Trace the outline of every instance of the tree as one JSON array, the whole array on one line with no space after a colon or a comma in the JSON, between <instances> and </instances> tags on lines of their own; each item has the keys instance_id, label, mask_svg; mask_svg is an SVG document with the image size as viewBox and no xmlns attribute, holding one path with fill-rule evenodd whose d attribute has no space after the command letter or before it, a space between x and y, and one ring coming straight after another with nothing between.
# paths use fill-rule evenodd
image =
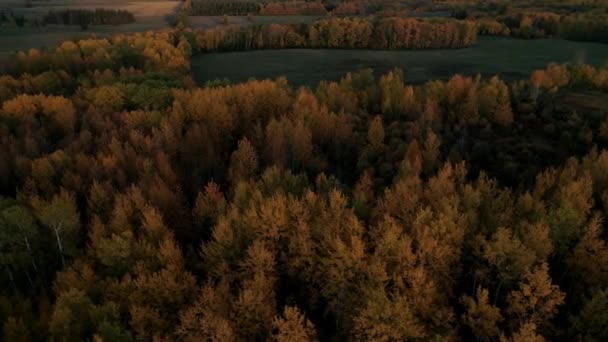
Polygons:
<instances>
[{"instance_id":1,"label":"tree","mask_svg":"<svg viewBox=\"0 0 608 342\"><path fill-rule=\"evenodd\" d=\"M92 103L99 109L106 112L110 112L117 111L123 108L125 101L124 97L125 95L119 87L112 85L108 85L91 90Z\"/></svg>"},{"instance_id":2,"label":"tree","mask_svg":"<svg viewBox=\"0 0 608 342\"><path fill-rule=\"evenodd\" d=\"M287 136L289 127L287 127L288 121L287 117L279 121L273 118L268 124L266 128L265 140L266 152L266 159L272 164L279 166L286 166L288 157L289 145L288 146L289 137Z\"/></svg>"},{"instance_id":3,"label":"tree","mask_svg":"<svg viewBox=\"0 0 608 342\"><path fill-rule=\"evenodd\" d=\"M381 77L380 82L381 106L381 110L385 117L396 119L403 116L408 108L405 107L407 106L406 99L406 89L403 82L403 74L401 70L397 69L388 73L388 74ZM413 93L409 96L413 97Z\"/></svg>"},{"instance_id":4,"label":"tree","mask_svg":"<svg viewBox=\"0 0 608 342\"><path fill-rule=\"evenodd\" d=\"M464 324L471 329L472 333L479 339L483 340L490 341L499 336L500 332L498 324L503 318L500 312L500 309L490 304L489 299L489 291L480 287L476 290L476 297L463 296L460 301L464 307L465 311L462 318Z\"/></svg>"},{"instance_id":5,"label":"tree","mask_svg":"<svg viewBox=\"0 0 608 342\"><path fill-rule=\"evenodd\" d=\"M535 255L522 244L518 237L513 234L512 230L505 228L499 228L493 236L491 241L487 242L484 247L483 256L497 273L498 283L495 292L496 299L499 295L503 285L512 286L528 272L535 262Z\"/></svg>"},{"instance_id":6,"label":"tree","mask_svg":"<svg viewBox=\"0 0 608 342\"><path fill-rule=\"evenodd\" d=\"M258 158L255 150L247 138L243 138L238 143L238 148L232 154L230 160L230 167L228 173L231 180L234 184L240 180L245 180L256 173L258 166Z\"/></svg>"},{"instance_id":7,"label":"tree","mask_svg":"<svg viewBox=\"0 0 608 342\"><path fill-rule=\"evenodd\" d=\"M435 172L436 168L441 156L440 149L441 142L439 137L434 133L432 129L428 129L425 140L423 145L422 158L422 170L426 176L431 176Z\"/></svg>"},{"instance_id":8,"label":"tree","mask_svg":"<svg viewBox=\"0 0 608 342\"><path fill-rule=\"evenodd\" d=\"M316 332L313 325L301 312L297 307L285 306L282 317L275 317L273 324L274 331L272 339L278 342L307 342L316 340Z\"/></svg>"},{"instance_id":9,"label":"tree","mask_svg":"<svg viewBox=\"0 0 608 342\"><path fill-rule=\"evenodd\" d=\"M378 341L394 341L422 338L426 337L424 329L418 320L413 309L404 297L393 298L389 299L383 290L375 290L369 297L365 306L355 318L354 330L354 334L357 340Z\"/></svg>"},{"instance_id":10,"label":"tree","mask_svg":"<svg viewBox=\"0 0 608 342\"><path fill-rule=\"evenodd\" d=\"M3 334L4 340L9 341L28 341L33 339L30 329L21 318L16 318L10 315L5 321L3 325Z\"/></svg>"},{"instance_id":11,"label":"tree","mask_svg":"<svg viewBox=\"0 0 608 342\"><path fill-rule=\"evenodd\" d=\"M547 340L536 332L537 326L533 323L524 323L518 330L514 332L512 336L508 339L501 335L501 342L508 342L506 341L513 342L544 342Z\"/></svg>"},{"instance_id":12,"label":"tree","mask_svg":"<svg viewBox=\"0 0 608 342\"><path fill-rule=\"evenodd\" d=\"M482 117L485 117L491 121L505 127L510 127L514 120L513 115L508 87L505 83L495 76L488 82L481 87L479 98L480 98L480 110Z\"/></svg>"},{"instance_id":13,"label":"tree","mask_svg":"<svg viewBox=\"0 0 608 342\"><path fill-rule=\"evenodd\" d=\"M0 252L0 263L6 267L7 272L11 273L10 277L14 279L13 270L24 272L29 282L30 287L33 287L33 275L39 272L38 260L39 242L40 235L38 227L34 221L33 215L25 207L14 204L2 209L2 200L0 197Z\"/></svg>"},{"instance_id":14,"label":"tree","mask_svg":"<svg viewBox=\"0 0 608 342\"><path fill-rule=\"evenodd\" d=\"M596 215L589 222L582 236L574 248L567 261L572 270L574 279L578 282L585 283L582 287L590 289L601 288L608 285L608 247L605 241L601 238L602 220Z\"/></svg>"},{"instance_id":15,"label":"tree","mask_svg":"<svg viewBox=\"0 0 608 342\"><path fill-rule=\"evenodd\" d=\"M385 134L383 125L380 116L375 116L369 125L367 136L368 141L371 146L373 150L378 152L381 151L384 145Z\"/></svg>"},{"instance_id":16,"label":"tree","mask_svg":"<svg viewBox=\"0 0 608 342\"><path fill-rule=\"evenodd\" d=\"M299 120L293 123L289 133L291 161L290 165L292 170L308 169L312 166L313 158L313 151L314 149L312 139L312 134L310 128L303 121Z\"/></svg>"},{"instance_id":17,"label":"tree","mask_svg":"<svg viewBox=\"0 0 608 342\"><path fill-rule=\"evenodd\" d=\"M176 330L176 335L182 340L190 342L205 340L218 341L234 341L237 337L237 332L233 321L229 319L231 311L231 298L227 282L222 282L216 286L209 284L202 286L196 302L180 315L180 324Z\"/></svg>"},{"instance_id":18,"label":"tree","mask_svg":"<svg viewBox=\"0 0 608 342\"><path fill-rule=\"evenodd\" d=\"M538 97L541 85L545 82L545 72L542 70L537 70L532 73L530 78L530 82L532 85L532 92L531 96L534 101L536 101Z\"/></svg>"},{"instance_id":19,"label":"tree","mask_svg":"<svg viewBox=\"0 0 608 342\"><path fill-rule=\"evenodd\" d=\"M226 200L218 185L215 182L211 181L205 187L204 191L199 192L198 196L197 196L193 210L193 216L195 217L196 221L203 229L203 235L207 235L211 232L211 227L215 224L220 216L226 211L227 207Z\"/></svg>"},{"instance_id":20,"label":"tree","mask_svg":"<svg viewBox=\"0 0 608 342\"><path fill-rule=\"evenodd\" d=\"M364 172L360 178L356 183L353 195L353 208L358 217L364 220L368 218L371 213L372 206L374 201L373 180L368 172Z\"/></svg>"},{"instance_id":21,"label":"tree","mask_svg":"<svg viewBox=\"0 0 608 342\"><path fill-rule=\"evenodd\" d=\"M586 341L601 341L608 333L608 290L598 290L590 297L585 300L583 307L579 313L571 318L571 321L576 332L579 338Z\"/></svg>"},{"instance_id":22,"label":"tree","mask_svg":"<svg viewBox=\"0 0 608 342\"><path fill-rule=\"evenodd\" d=\"M56 195L49 201L42 201L35 205L36 210L36 214L42 225L50 229L54 237L59 254L61 258L62 264L65 268L65 256L74 257L78 251L80 227L80 219L73 195L62 189L61 193Z\"/></svg>"},{"instance_id":23,"label":"tree","mask_svg":"<svg viewBox=\"0 0 608 342\"><path fill-rule=\"evenodd\" d=\"M93 307L92 301L83 291L72 289L67 292L60 294L57 300L49 325L49 330L52 336L59 340L81 340L93 335L93 323L91 320L91 311Z\"/></svg>"},{"instance_id":24,"label":"tree","mask_svg":"<svg viewBox=\"0 0 608 342\"><path fill-rule=\"evenodd\" d=\"M243 336L263 336L270 332L275 314L275 282L274 257L271 252L259 241L255 241L247 251L247 256L243 264L244 272L249 276L243 282L242 287L234 303L235 317L235 322L239 329L239 334Z\"/></svg>"},{"instance_id":25,"label":"tree","mask_svg":"<svg viewBox=\"0 0 608 342\"><path fill-rule=\"evenodd\" d=\"M561 292L559 286L551 284L551 279L548 273L548 265L545 263L526 273L519 285L519 289L510 293L508 297L508 313L516 318L522 325L526 323L532 323L538 326L547 326L550 319L558 312L558 306L564 303L565 293Z\"/></svg>"}]
</instances>

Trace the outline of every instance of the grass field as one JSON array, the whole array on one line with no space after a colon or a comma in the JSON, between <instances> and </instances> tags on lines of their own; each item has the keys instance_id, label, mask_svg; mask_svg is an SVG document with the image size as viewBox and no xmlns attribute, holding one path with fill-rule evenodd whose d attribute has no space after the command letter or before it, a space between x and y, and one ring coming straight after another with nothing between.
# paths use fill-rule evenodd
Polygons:
<instances>
[{"instance_id":1,"label":"grass field","mask_svg":"<svg viewBox=\"0 0 608 342\"><path fill-rule=\"evenodd\" d=\"M233 82L241 82L250 78L263 79L285 75L294 86L302 85L315 86L320 80L337 80L347 72L365 68L373 68L376 74L382 74L396 67L403 69L408 82L417 83L432 79L445 79L456 73L467 75L481 74L485 76L499 75L505 79L527 78L530 72L536 69L543 68L550 62L564 62L575 61L588 63L597 66L608 66L608 45L548 39L544 40L521 40L506 38L496 38L482 37L476 46L467 49L451 50L397 51L351 50L315 50L311 49L273 50L205 54L193 57L192 65L194 78L201 84L209 80L226 78Z\"/></svg>"},{"instance_id":2,"label":"grass field","mask_svg":"<svg viewBox=\"0 0 608 342\"><path fill-rule=\"evenodd\" d=\"M173 13L180 3L179 1L159 0L128 0L124 1L114 0L46 0L42 1L38 0L33 0L33 6L29 8L24 7L24 1L12 0L0 0L0 9L9 9L18 14L22 14L28 17L36 17L42 16L50 10L81 9L90 9L101 8L123 10L131 11L137 18L144 17L158 17Z\"/></svg>"},{"instance_id":3,"label":"grass field","mask_svg":"<svg viewBox=\"0 0 608 342\"><path fill-rule=\"evenodd\" d=\"M125 1L111 0L63 0L33 1L33 7L25 9L23 1L11 0L0 0L0 9L9 9L17 14L22 14L27 18L40 18L50 10L81 9L92 9L99 8L128 10L134 14L137 22L129 24L116 26L104 25L90 25L87 31L82 31L79 26L50 25L38 28L32 27L26 27L20 28L12 26L0 26L0 56L9 54L19 50L26 50L30 48L39 48L56 46L62 42L71 39L92 36L109 36L117 33L150 31L169 27L168 17L174 15L181 2L177 1L159 0L146 1L142 0L129 0Z\"/></svg>"}]
</instances>

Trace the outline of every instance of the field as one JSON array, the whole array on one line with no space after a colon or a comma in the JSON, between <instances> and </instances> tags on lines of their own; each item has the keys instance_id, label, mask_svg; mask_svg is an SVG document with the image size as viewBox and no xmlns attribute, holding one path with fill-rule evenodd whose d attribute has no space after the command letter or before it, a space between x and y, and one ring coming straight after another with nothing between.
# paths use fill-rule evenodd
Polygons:
<instances>
[{"instance_id":1,"label":"field","mask_svg":"<svg viewBox=\"0 0 608 342\"><path fill-rule=\"evenodd\" d=\"M101 8L126 10L132 12L137 18L154 17L160 17L172 13L179 4L179 1L157 0L148 1L140 0L117 1L115 0L85 0L81 1L73 0L63 0L33 1L33 7L26 8L23 1L9 0L0 0L0 8L9 9L18 14L22 14L28 17L44 16L49 10L80 9L92 9Z\"/></svg>"},{"instance_id":2,"label":"field","mask_svg":"<svg viewBox=\"0 0 608 342\"><path fill-rule=\"evenodd\" d=\"M181 2L161 0L155 1L143 1L133 0L127 1L105 0L86 0L82 1L66 0L33 1L33 7L29 8L24 7L23 1L7 0L0 0L0 9L10 10L17 14L21 14L28 18L39 18L51 10L107 8L105 9L120 9L132 12L136 18L136 22L131 24L116 26L102 25L89 27L88 31L81 31L80 27L76 26L50 25L38 28L34 27L26 27L20 28L12 26L0 26L0 56L9 54L18 50L33 48L52 47L66 40L94 35L99 36L107 36L118 33L127 32L137 32L162 29L169 26L168 18L174 14Z\"/></svg>"},{"instance_id":3,"label":"field","mask_svg":"<svg viewBox=\"0 0 608 342\"><path fill-rule=\"evenodd\" d=\"M542 40L519 40L507 38L489 38L485 37L480 39L477 45L471 48L456 50L394 51L352 50L310 50L306 49L257 51L205 54L193 58L192 66L195 79L202 84L209 80L226 78L232 82L244 81L250 78L274 78L282 75L287 76L292 84L314 86L321 80L337 80L347 72L364 68L373 68L376 74L381 74L398 67L405 71L407 81L417 83L432 79L444 79L456 73L471 75L479 73L485 76L499 75L505 79L527 78L531 71L544 67L551 62L583 62L598 66L608 66L608 45L548 39Z\"/></svg>"}]
</instances>

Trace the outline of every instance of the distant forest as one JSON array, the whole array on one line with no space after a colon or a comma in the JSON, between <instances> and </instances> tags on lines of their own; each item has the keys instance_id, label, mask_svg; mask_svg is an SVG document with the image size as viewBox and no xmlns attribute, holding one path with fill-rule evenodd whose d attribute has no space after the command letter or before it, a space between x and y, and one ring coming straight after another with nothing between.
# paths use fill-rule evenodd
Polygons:
<instances>
[{"instance_id":1,"label":"distant forest","mask_svg":"<svg viewBox=\"0 0 608 342\"><path fill-rule=\"evenodd\" d=\"M79 9L74 10L69 9L62 11L51 11L43 17L42 22L45 25L51 24L74 25L86 26L91 25L118 25L131 23L135 22L135 18L133 14L124 10L100 9L91 10Z\"/></svg>"},{"instance_id":2,"label":"distant forest","mask_svg":"<svg viewBox=\"0 0 608 342\"><path fill-rule=\"evenodd\" d=\"M406 18L386 18L376 21L363 18L332 18L319 20L307 25L275 24L242 28L228 28L220 27L195 33L197 44L202 51L223 51L274 48L327 48L402 49L449 48L461 48L471 46L476 42L477 36L476 26L469 22L452 20L428 21Z\"/></svg>"}]
</instances>

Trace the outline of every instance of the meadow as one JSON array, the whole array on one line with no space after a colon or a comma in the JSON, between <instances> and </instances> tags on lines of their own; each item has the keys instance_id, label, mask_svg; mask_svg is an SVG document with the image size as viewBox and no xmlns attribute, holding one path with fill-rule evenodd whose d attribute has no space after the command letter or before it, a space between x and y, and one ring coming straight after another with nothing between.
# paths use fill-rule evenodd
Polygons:
<instances>
[{"instance_id":1,"label":"meadow","mask_svg":"<svg viewBox=\"0 0 608 342\"><path fill-rule=\"evenodd\" d=\"M5 56L20 50L26 50L32 48L40 48L56 46L64 41L93 36L110 36L118 33L152 31L170 27L169 18L174 15L181 2L161 0L151 1L142 1L134 0L118 2L114 0L86 0L82 1L66 0L32 1L33 7L26 8L23 1L7 0L0 0L0 10L9 10L18 15L23 15L27 18L41 18L51 10L58 11L69 9L94 9L101 8L121 10L126 10L134 14L136 18L136 23L115 26L107 25L90 26L85 32L79 26L49 25L42 27L18 27L11 25L0 26L0 56Z\"/></svg>"},{"instance_id":2,"label":"meadow","mask_svg":"<svg viewBox=\"0 0 608 342\"><path fill-rule=\"evenodd\" d=\"M445 79L456 73L467 75L480 74L484 76L498 75L507 80L527 78L530 72L536 69L543 68L550 62L582 62L598 66L608 66L608 45L551 39L537 40L522 40L507 38L482 37L474 47L464 49L405 51L351 50L316 50L312 49L270 50L204 54L192 57L192 69L195 80L200 84L217 79L227 79L232 82L240 82L251 78L262 79L286 76L294 86L307 85L312 87L322 80L337 80L350 71L371 67L378 76L395 68L400 68L404 70L407 82L420 83L430 79Z\"/></svg>"},{"instance_id":3,"label":"meadow","mask_svg":"<svg viewBox=\"0 0 608 342\"><path fill-rule=\"evenodd\" d=\"M176 1L160 0L145 1L141 0L129 0L125 1L107 0L85 0L81 1L71 0L56 0L40 1L34 0L31 7L28 8L24 6L24 1L10 0L0 0L0 8L5 9L10 9L17 14L22 14L28 17L41 17L50 10L81 9L89 9L104 8L120 10L126 10L135 14L137 18L154 17L161 17L173 13L180 2Z\"/></svg>"}]
</instances>

